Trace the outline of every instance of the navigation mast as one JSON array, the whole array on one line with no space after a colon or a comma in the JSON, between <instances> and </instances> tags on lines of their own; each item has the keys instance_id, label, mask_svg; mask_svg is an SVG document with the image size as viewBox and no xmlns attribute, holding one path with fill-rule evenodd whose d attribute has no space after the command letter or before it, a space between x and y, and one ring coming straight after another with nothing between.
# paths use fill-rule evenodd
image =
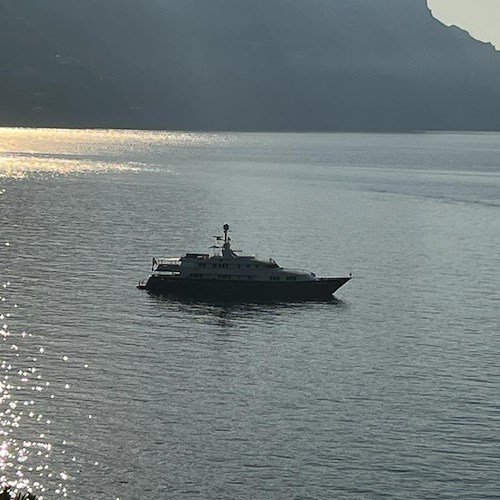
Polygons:
<instances>
[{"instance_id":1,"label":"navigation mast","mask_svg":"<svg viewBox=\"0 0 500 500\"><path fill-rule=\"evenodd\" d=\"M224 243L222 247L222 253L223 257L235 257L235 256L234 252L230 249L230 243L231 239L228 235L229 229L229 225L224 223L223 227L224 235Z\"/></svg>"}]
</instances>

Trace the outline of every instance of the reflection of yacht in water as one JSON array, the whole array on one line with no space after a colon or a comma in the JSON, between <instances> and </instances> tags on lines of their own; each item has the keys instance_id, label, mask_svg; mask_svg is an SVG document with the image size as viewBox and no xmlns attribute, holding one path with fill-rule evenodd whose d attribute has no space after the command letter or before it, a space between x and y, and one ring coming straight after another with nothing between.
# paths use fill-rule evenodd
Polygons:
<instances>
[{"instance_id":1,"label":"reflection of yacht in water","mask_svg":"<svg viewBox=\"0 0 500 500\"><path fill-rule=\"evenodd\" d=\"M152 271L148 279L139 283L138 288L157 294L206 299L223 298L234 300L310 300L331 298L333 293L352 277L319 278L307 271L282 268L273 259L260 260L252 256L237 255L231 248L231 239L228 235L229 227L226 223L223 227L225 237L215 236L217 241L223 242L221 247L214 245L214 255L199 253L189 253L179 258L153 258ZM217 249L221 249L221 254L216 254Z\"/></svg>"}]
</instances>

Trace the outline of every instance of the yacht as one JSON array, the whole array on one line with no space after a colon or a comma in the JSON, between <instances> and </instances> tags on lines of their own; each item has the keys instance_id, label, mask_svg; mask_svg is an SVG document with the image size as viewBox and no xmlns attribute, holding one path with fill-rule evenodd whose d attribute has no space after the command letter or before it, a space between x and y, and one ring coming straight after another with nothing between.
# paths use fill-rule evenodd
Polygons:
<instances>
[{"instance_id":1,"label":"yacht","mask_svg":"<svg viewBox=\"0 0 500 500\"><path fill-rule=\"evenodd\" d=\"M137 288L159 295L170 295L187 298L204 299L258 300L315 300L332 298L333 293L351 279L352 275L345 277L317 278L315 274L308 271L284 268L278 265L273 259L262 260L252 256L238 255L231 247L228 224L223 225L224 236L215 236L216 244L211 247L214 251L213 256L206 253L189 253L179 258L171 257L153 258L151 273L149 278L138 283Z\"/></svg>"}]
</instances>

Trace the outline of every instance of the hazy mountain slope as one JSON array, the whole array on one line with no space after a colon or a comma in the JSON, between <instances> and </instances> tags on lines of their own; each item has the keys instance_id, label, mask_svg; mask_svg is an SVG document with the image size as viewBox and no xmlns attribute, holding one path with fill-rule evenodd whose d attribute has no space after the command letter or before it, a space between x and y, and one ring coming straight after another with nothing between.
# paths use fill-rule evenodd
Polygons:
<instances>
[{"instance_id":1,"label":"hazy mountain slope","mask_svg":"<svg viewBox=\"0 0 500 500\"><path fill-rule=\"evenodd\" d=\"M432 17L424 0L183 0L44 0L4 0L3 7L23 21L24 59L42 50L27 67L35 67L45 83L64 66L65 72L51 93L69 92L76 96L81 91L87 120L95 113L100 120L108 118L117 126L188 129L345 130L472 129L500 130L500 55L488 45L473 40L464 32L455 28L447 28ZM10 55L11 74L20 58L16 39L0 16L0 54ZM53 118L73 126L78 125L82 118L77 109L67 107L68 99L53 99ZM69 65L78 61L74 68L86 83L83 87L70 77ZM5 91L0 87L0 119L5 123ZM54 63L55 52L64 55L66 64ZM28 104L23 112L30 114Z\"/></svg>"},{"instance_id":2,"label":"hazy mountain slope","mask_svg":"<svg viewBox=\"0 0 500 500\"><path fill-rule=\"evenodd\" d=\"M111 126L118 121L124 125L131 122L131 114L127 102L113 87L112 83L103 79L93 72L91 67L82 63L79 58L79 54L69 50L70 44L64 40L53 38L49 29L29 16L20 15L16 10L11 10L8 4L0 1L0 124L6 125L95 126Z\"/></svg>"}]
</instances>

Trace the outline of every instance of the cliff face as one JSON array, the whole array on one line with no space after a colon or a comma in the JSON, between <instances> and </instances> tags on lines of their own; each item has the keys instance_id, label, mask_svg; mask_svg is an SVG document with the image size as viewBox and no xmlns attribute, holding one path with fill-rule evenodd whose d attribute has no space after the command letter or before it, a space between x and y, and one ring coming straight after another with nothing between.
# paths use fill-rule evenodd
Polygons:
<instances>
[{"instance_id":1,"label":"cliff face","mask_svg":"<svg viewBox=\"0 0 500 500\"><path fill-rule=\"evenodd\" d=\"M432 17L424 0L183 0L45 0L0 0L0 123L69 126L104 126L182 129L279 130L399 130L436 129L500 130L500 55L490 45L477 42L457 28L447 28Z\"/></svg>"}]
</instances>

